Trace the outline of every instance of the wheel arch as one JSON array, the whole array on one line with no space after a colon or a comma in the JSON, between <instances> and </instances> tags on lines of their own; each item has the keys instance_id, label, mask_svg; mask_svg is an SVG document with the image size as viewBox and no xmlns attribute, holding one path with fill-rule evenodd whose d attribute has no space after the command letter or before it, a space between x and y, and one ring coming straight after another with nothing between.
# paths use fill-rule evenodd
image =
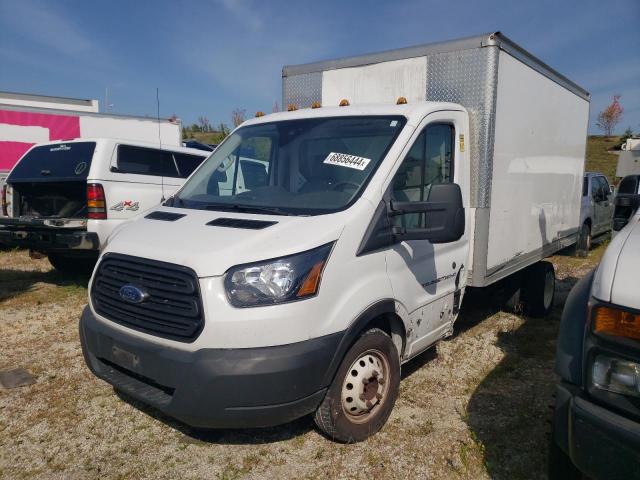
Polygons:
<instances>
[{"instance_id":1,"label":"wheel arch","mask_svg":"<svg viewBox=\"0 0 640 480\"><path fill-rule=\"evenodd\" d=\"M400 316L396 313L395 306L395 301L392 299L385 299L372 304L357 317L345 331L328 369L323 383L327 385L332 382L336 372L348 350L363 332L372 328L379 328L388 334L391 338L398 351L400 360L406 346L406 330L403 322Z\"/></svg>"}]
</instances>

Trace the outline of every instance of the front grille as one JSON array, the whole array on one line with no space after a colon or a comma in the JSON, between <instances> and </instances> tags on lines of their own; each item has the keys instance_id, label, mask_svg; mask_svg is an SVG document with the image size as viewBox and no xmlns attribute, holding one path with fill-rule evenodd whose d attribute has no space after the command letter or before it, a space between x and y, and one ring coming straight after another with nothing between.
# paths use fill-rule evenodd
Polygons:
<instances>
[{"instance_id":1,"label":"front grille","mask_svg":"<svg viewBox=\"0 0 640 480\"><path fill-rule=\"evenodd\" d=\"M190 268L174 264L118 254L105 254L99 265L91 289L91 295L95 311L107 319L134 329L161 337L186 342L193 341L201 331L204 323L197 277ZM120 297L120 289L126 285L132 285L145 292L146 298L140 303L132 303Z\"/></svg>"}]
</instances>

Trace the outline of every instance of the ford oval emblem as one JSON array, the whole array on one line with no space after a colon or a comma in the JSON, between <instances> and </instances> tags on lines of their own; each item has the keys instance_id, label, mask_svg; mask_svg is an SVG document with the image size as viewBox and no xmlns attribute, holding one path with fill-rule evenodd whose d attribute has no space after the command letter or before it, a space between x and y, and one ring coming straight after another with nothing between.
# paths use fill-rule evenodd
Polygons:
<instances>
[{"instance_id":1,"label":"ford oval emblem","mask_svg":"<svg viewBox=\"0 0 640 480\"><path fill-rule=\"evenodd\" d=\"M147 292L136 286L131 284L123 285L119 290L119 294L122 299L127 302L132 303L138 304L143 302L150 296Z\"/></svg>"}]
</instances>

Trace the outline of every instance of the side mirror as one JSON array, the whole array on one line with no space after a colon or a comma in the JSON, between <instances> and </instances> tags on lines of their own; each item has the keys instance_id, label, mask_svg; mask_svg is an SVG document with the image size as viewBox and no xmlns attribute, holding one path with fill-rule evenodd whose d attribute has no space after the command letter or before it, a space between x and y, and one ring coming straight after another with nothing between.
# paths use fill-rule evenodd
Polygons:
<instances>
[{"instance_id":1,"label":"side mirror","mask_svg":"<svg viewBox=\"0 0 640 480\"><path fill-rule=\"evenodd\" d=\"M432 184L427 201L420 202L403 202L391 201L389 215L394 216L416 213L424 214L425 228L409 229L397 226L393 227L393 236L396 241L413 240L427 240L435 244L452 242L461 238L465 229L465 211L463 206L461 190L459 185L452 183Z\"/></svg>"}]
</instances>

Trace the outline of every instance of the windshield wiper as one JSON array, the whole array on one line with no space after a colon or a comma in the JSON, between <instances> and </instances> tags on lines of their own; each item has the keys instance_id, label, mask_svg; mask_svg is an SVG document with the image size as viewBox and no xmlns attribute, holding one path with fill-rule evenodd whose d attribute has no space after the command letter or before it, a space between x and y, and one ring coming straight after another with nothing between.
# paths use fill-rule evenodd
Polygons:
<instances>
[{"instance_id":1,"label":"windshield wiper","mask_svg":"<svg viewBox=\"0 0 640 480\"><path fill-rule=\"evenodd\" d=\"M203 208L207 210L211 210L234 211L246 213L261 213L275 215L289 216L294 214L277 207L255 206L247 205L215 203L217 204L206 204Z\"/></svg>"}]
</instances>

